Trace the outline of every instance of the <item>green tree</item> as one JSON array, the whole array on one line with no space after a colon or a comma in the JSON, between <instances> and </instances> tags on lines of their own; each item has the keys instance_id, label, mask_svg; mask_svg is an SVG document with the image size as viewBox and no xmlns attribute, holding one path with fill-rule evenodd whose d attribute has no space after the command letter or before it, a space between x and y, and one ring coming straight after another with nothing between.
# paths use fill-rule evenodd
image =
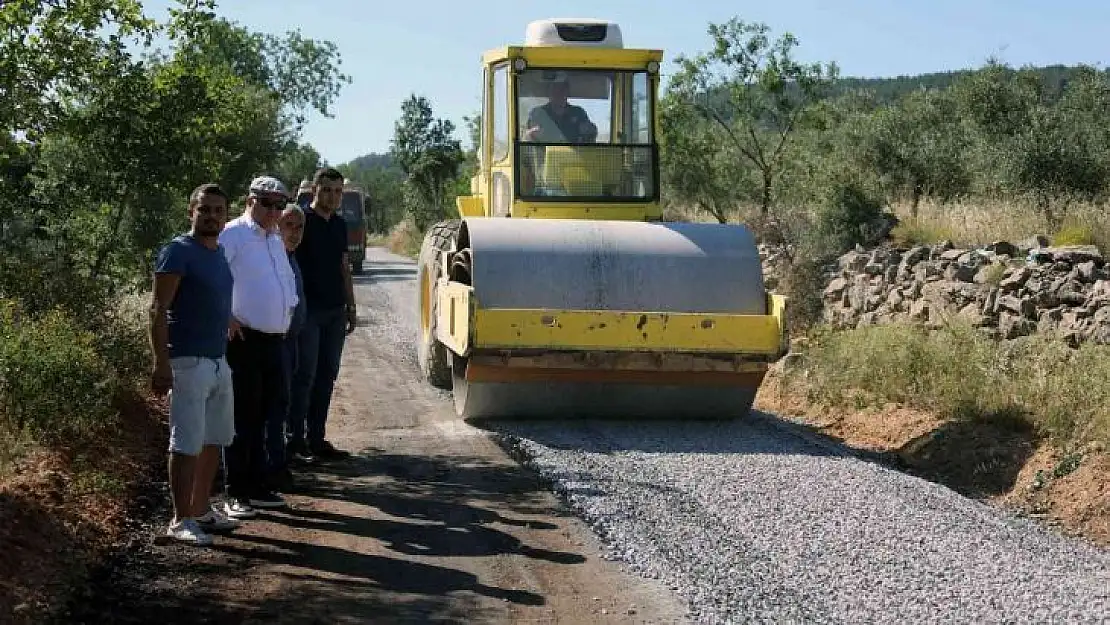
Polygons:
<instances>
[{"instance_id":1,"label":"green tree","mask_svg":"<svg viewBox=\"0 0 1110 625\"><path fill-rule=\"evenodd\" d=\"M397 120L391 146L391 153L405 175L403 196L407 211L417 228L421 231L447 215L446 200L450 194L449 186L455 181L465 157L458 139L454 138L454 124L449 120L434 118L431 106L425 97L413 94L402 103L402 116Z\"/></svg>"},{"instance_id":2,"label":"green tree","mask_svg":"<svg viewBox=\"0 0 1110 625\"><path fill-rule=\"evenodd\" d=\"M731 143L721 145L716 128L708 123L691 107L672 97L664 97L660 106L660 141L661 161L660 166L667 196L709 215L721 223L726 223L741 201L754 196L756 187L742 156Z\"/></svg>"},{"instance_id":3,"label":"green tree","mask_svg":"<svg viewBox=\"0 0 1110 625\"><path fill-rule=\"evenodd\" d=\"M372 206L369 218L371 232L383 234L388 232L404 218L404 205L402 197L402 186L405 175L388 154L368 154L336 167L345 176L361 186L369 193Z\"/></svg>"},{"instance_id":4,"label":"green tree","mask_svg":"<svg viewBox=\"0 0 1110 625\"><path fill-rule=\"evenodd\" d=\"M824 97L838 75L836 64L800 63L792 54L799 41L789 32L771 42L768 25L747 22L734 18L723 24L711 24L708 29L712 42L711 51L691 57L681 55L675 60L679 68L668 87L666 96L682 106L688 107L715 129L716 144L734 151L753 169L758 181L757 200L761 217L766 218L774 201L773 192L784 154L795 131L804 124L812 103ZM692 126L684 122L676 127L685 130Z\"/></svg>"},{"instance_id":5,"label":"green tree","mask_svg":"<svg viewBox=\"0 0 1110 625\"><path fill-rule=\"evenodd\" d=\"M274 174L291 186L291 191L295 192L295 188L305 179L311 180L316 170L323 166L324 161L318 151L312 146L308 144L296 144L279 159L274 169Z\"/></svg>"},{"instance_id":6,"label":"green tree","mask_svg":"<svg viewBox=\"0 0 1110 625\"><path fill-rule=\"evenodd\" d=\"M882 108L866 119L867 127L863 135L848 148L862 160L863 164L881 177L891 195L910 195L912 216L917 218L920 200L927 195L947 200L970 191L971 177L964 156L970 145L961 131L956 104L948 93L920 90L909 94L896 103Z\"/></svg>"},{"instance_id":7,"label":"green tree","mask_svg":"<svg viewBox=\"0 0 1110 625\"><path fill-rule=\"evenodd\" d=\"M258 39L214 16L211 2L194 2L173 11L169 23L153 26L138 14L136 2L65 2L71 12L58 12L53 4L34 7L38 14L27 10L31 3L4 4L2 16L24 25L26 38L57 37L57 42L39 41L40 67L27 70L50 78L23 76L28 82L51 86L44 94L23 93L24 102L14 110L39 119L21 118L8 109L9 136L20 137L0 146L6 152L1 164L19 175L0 181L0 224L21 223L39 236L34 247L24 243L33 237L4 236L7 258L21 257L7 280L0 276L0 294L20 290L19 267L47 263L58 268L58 276L81 275L97 283L106 294L147 274L155 249L173 232L185 226L184 196L199 182L217 180L235 194L243 193L251 176L278 168L299 149L296 112L308 101L269 76L278 75L269 64L322 62L317 54L282 52L282 42ZM160 30L170 35L170 49L139 58L129 52L122 37L99 41L95 28L135 33ZM326 110L335 86L327 82L332 75L310 66L283 68L310 76L302 84L316 94L315 104ZM96 305L78 289L58 288L51 293ZM10 50L20 31L10 30L1 35L0 46ZM55 71L51 54L68 57L66 72ZM326 46L295 39L286 46L329 50ZM233 41L243 45L223 46L202 54L213 41ZM91 42L73 42L73 33L87 29ZM83 65L72 56L85 54ZM122 19L136 26L122 28Z\"/></svg>"}]
</instances>

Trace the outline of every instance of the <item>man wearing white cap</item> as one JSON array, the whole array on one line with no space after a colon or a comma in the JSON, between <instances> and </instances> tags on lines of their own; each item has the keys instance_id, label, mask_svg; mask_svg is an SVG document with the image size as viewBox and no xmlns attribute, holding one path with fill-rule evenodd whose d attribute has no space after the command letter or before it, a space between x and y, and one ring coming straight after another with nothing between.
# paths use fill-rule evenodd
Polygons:
<instances>
[{"instance_id":1,"label":"man wearing white cap","mask_svg":"<svg viewBox=\"0 0 1110 625\"><path fill-rule=\"evenodd\" d=\"M256 516L255 507L283 507L285 502L268 484L265 436L267 420L283 409L280 400L283 382L282 353L283 340L298 301L295 279L277 223L290 198L285 185L273 177L263 176L252 180L244 214L229 222L219 237L233 274L232 313L227 359L232 372L235 412L235 440L227 451L227 515L239 519Z\"/></svg>"}]
</instances>

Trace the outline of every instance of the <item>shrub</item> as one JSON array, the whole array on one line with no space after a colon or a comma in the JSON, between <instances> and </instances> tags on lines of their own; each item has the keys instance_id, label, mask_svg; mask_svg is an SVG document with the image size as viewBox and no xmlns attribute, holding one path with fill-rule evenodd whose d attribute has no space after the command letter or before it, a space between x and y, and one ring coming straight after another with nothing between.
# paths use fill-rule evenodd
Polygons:
<instances>
[{"instance_id":1,"label":"shrub","mask_svg":"<svg viewBox=\"0 0 1110 625\"><path fill-rule=\"evenodd\" d=\"M809 256L801 256L787 266L780 282L779 289L787 298L788 303L786 324L790 336L804 335L821 321L824 309L823 292L825 281L822 262Z\"/></svg>"},{"instance_id":2,"label":"shrub","mask_svg":"<svg viewBox=\"0 0 1110 625\"><path fill-rule=\"evenodd\" d=\"M905 218L892 230L891 237L894 244L900 247L911 247L917 245L929 245L956 238L951 231L945 228L919 219Z\"/></svg>"},{"instance_id":3,"label":"shrub","mask_svg":"<svg viewBox=\"0 0 1110 625\"><path fill-rule=\"evenodd\" d=\"M863 183L849 178L841 178L833 181L830 185L817 214L815 233L821 241L816 245L825 252L830 253L845 251L856 245L868 245L874 242L877 229L882 219L882 202L876 194Z\"/></svg>"},{"instance_id":4,"label":"shrub","mask_svg":"<svg viewBox=\"0 0 1110 625\"><path fill-rule=\"evenodd\" d=\"M104 309L107 302L108 291L104 284L83 274L65 254L51 254L46 251L34 252L4 250L0 255L0 296L20 302L22 310L27 314L34 315L59 308L69 312L75 319L86 319Z\"/></svg>"},{"instance_id":5,"label":"shrub","mask_svg":"<svg viewBox=\"0 0 1110 625\"><path fill-rule=\"evenodd\" d=\"M11 430L27 432L36 439L49 443L62 443L109 423L113 417L112 401L116 385L116 377L112 368L97 351L97 337L59 309L33 316L25 314L14 300L0 300L0 416L6 419Z\"/></svg>"},{"instance_id":6,"label":"shrub","mask_svg":"<svg viewBox=\"0 0 1110 625\"><path fill-rule=\"evenodd\" d=\"M397 224L390 233L387 243L387 248L392 252L396 254L415 258L419 255L420 249L423 239L423 234L414 225L412 221L406 219Z\"/></svg>"},{"instance_id":7,"label":"shrub","mask_svg":"<svg viewBox=\"0 0 1110 625\"><path fill-rule=\"evenodd\" d=\"M1056 234L1051 237L1052 244L1057 246L1076 245L1091 245L1095 244L1095 235L1093 229L1088 225L1078 224L1062 227Z\"/></svg>"},{"instance_id":8,"label":"shrub","mask_svg":"<svg viewBox=\"0 0 1110 625\"><path fill-rule=\"evenodd\" d=\"M804 387L812 401L838 406L893 402L927 410L956 419L985 419L1018 417L1034 425L1040 433L1060 441L1087 440L1110 441L1110 346L1086 345L1074 350L1061 342L1040 336L997 342L970 327L954 324L933 332L911 325L890 324L829 333L817 336L804 356Z\"/></svg>"},{"instance_id":9,"label":"shrub","mask_svg":"<svg viewBox=\"0 0 1110 625\"><path fill-rule=\"evenodd\" d=\"M149 312L150 292L137 292L124 295L98 313L86 321L85 325L96 335L98 342L98 351L105 362L111 364L121 382L129 382L140 376L146 376L150 371L153 364L149 344Z\"/></svg>"}]
</instances>

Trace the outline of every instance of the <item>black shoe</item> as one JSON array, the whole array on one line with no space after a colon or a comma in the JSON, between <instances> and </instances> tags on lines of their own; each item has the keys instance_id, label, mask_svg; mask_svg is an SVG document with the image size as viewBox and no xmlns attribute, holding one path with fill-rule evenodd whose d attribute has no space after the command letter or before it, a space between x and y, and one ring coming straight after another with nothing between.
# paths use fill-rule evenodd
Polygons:
<instances>
[{"instance_id":1,"label":"black shoe","mask_svg":"<svg viewBox=\"0 0 1110 625\"><path fill-rule=\"evenodd\" d=\"M263 491L251 496L249 502L251 506L259 508L282 508L286 506L285 500L274 491Z\"/></svg>"},{"instance_id":2,"label":"black shoe","mask_svg":"<svg viewBox=\"0 0 1110 625\"><path fill-rule=\"evenodd\" d=\"M287 447L287 455L291 461L301 463L310 463L315 462L316 458L309 449L307 445L302 441L290 441Z\"/></svg>"},{"instance_id":3,"label":"black shoe","mask_svg":"<svg viewBox=\"0 0 1110 625\"><path fill-rule=\"evenodd\" d=\"M331 443L326 440L310 444L311 452L318 457L325 459L336 459L349 457L351 454L349 452L335 448Z\"/></svg>"},{"instance_id":4,"label":"black shoe","mask_svg":"<svg viewBox=\"0 0 1110 625\"><path fill-rule=\"evenodd\" d=\"M287 467L271 474L268 480L271 490L281 493L287 493L292 491L294 487L294 478L292 473Z\"/></svg>"}]
</instances>

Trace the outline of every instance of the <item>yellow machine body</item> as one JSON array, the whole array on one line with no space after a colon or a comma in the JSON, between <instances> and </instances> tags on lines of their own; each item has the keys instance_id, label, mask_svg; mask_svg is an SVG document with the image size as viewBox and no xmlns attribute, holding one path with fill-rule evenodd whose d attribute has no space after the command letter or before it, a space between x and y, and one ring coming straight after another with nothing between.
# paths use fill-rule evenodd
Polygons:
<instances>
[{"instance_id":1,"label":"yellow machine body","mask_svg":"<svg viewBox=\"0 0 1110 625\"><path fill-rule=\"evenodd\" d=\"M540 20L529 25L527 43L485 52L479 169L472 181L472 195L457 198L460 219L439 223L427 233L419 260L420 364L427 379L436 386L453 389L458 415L465 417L598 416L621 417L728 417L747 413L769 365L786 352L785 299L765 289L755 239L743 225L664 223L660 218L656 101L662 51L622 48L616 25L590 20ZM577 117L573 125L544 105L562 91Z\"/></svg>"}]
</instances>

